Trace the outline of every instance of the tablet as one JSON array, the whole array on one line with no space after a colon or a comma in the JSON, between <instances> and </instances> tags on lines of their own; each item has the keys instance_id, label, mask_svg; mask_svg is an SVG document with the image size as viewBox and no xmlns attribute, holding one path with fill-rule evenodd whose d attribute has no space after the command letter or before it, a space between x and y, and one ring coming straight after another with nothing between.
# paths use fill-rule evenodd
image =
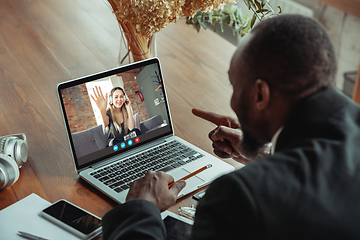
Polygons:
<instances>
[{"instance_id":1,"label":"tablet","mask_svg":"<svg viewBox=\"0 0 360 240\"><path fill-rule=\"evenodd\" d=\"M188 239L190 238L193 222L193 220L188 219L184 217L169 211L165 211L161 213L161 215L163 220L166 228L166 240L183 240Z\"/></svg>"}]
</instances>

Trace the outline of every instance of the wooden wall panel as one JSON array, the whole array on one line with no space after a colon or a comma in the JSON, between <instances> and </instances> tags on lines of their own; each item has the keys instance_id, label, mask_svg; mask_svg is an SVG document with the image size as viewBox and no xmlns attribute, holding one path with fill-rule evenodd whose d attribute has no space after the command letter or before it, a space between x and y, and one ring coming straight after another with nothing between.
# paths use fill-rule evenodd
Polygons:
<instances>
[{"instance_id":1,"label":"wooden wall panel","mask_svg":"<svg viewBox=\"0 0 360 240\"><path fill-rule=\"evenodd\" d=\"M353 94L353 100L358 103L360 104L360 64L359 67L357 74L357 77L355 83Z\"/></svg>"},{"instance_id":2,"label":"wooden wall panel","mask_svg":"<svg viewBox=\"0 0 360 240\"><path fill-rule=\"evenodd\" d=\"M360 0L319 0L317 1L323 2L339 9L345 12L360 18Z\"/></svg>"}]
</instances>

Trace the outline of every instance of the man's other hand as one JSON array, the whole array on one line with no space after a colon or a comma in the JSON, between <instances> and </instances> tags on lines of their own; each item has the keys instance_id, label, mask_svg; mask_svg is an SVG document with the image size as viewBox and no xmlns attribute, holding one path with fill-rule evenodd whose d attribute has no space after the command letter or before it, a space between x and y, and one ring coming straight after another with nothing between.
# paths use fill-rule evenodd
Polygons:
<instances>
[{"instance_id":1,"label":"man's other hand","mask_svg":"<svg viewBox=\"0 0 360 240\"><path fill-rule=\"evenodd\" d=\"M232 158L237 161L243 163L249 162L241 156L239 147L242 141L242 136L241 126L237 118L233 117L226 116L215 113L209 112L193 108L192 113L196 116L208 121L218 126L209 133L209 137L213 144L214 153L219 157L224 158Z\"/></svg>"},{"instance_id":2,"label":"man's other hand","mask_svg":"<svg viewBox=\"0 0 360 240\"><path fill-rule=\"evenodd\" d=\"M177 199L179 192L185 187L186 183L185 181L180 181L176 183L169 189L168 184L174 182L173 177L161 171L157 172L152 171L148 171L145 176L134 182L131 186L129 192L127 196L126 201L141 199L147 200L155 204L159 208L161 212L166 210L170 207L174 205Z\"/></svg>"},{"instance_id":3,"label":"man's other hand","mask_svg":"<svg viewBox=\"0 0 360 240\"><path fill-rule=\"evenodd\" d=\"M225 158L231 158L241 163L245 164L257 158L263 157L270 154L271 143L265 145L255 154L256 156L249 157L249 154L247 154L243 147L243 133L241 129L241 126L237 118L221 115L216 113L208 112L193 108L192 113L196 116L213 123L218 126L210 132L209 135L210 140L213 142L212 147L213 145L214 152L218 157Z\"/></svg>"}]
</instances>

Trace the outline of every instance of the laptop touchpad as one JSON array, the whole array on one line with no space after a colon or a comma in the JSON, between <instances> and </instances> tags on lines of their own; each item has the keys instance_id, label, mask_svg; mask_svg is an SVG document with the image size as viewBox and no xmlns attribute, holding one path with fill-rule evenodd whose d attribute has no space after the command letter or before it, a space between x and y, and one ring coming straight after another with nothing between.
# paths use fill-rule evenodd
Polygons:
<instances>
[{"instance_id":1,"label":"laptop touchpad","mask_svg":"<svg viewBox=\"0 0 360 240\"><path fill-rule=\"evenodd\" d=\"M206 181L201 178L200 178L195 175L195 176L192 177L186 180L186 185L184 189L179 193L179 196L189 193L197 189L197 186L201 185ZM180 168L176 169L176 170L168 172L174 179L174 181L176 181L192 173L182 168Z\"/></svg>"},{"instance_id":2,"label":"laptop touchpad","mask_svg":"<svg viewBox=\"0 0 360 240\"><path fill-rule=\"evenodd\" d=\"M178 168L172 171L166 172L169 174L174 178L174 181L176 181L190 174L191 172L188 171L182 168Z\"/></svg>"}]
</instances>

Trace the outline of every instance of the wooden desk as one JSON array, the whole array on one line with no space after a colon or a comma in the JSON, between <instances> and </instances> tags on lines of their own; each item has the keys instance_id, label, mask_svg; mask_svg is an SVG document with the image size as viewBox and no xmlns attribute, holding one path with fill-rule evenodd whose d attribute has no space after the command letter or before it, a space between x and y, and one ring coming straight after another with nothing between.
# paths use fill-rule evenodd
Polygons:
<instances>
[{"instance_id":1,"label":"wooden desk","mask_svg":"<svg viewBox=\"0 0 360 240\"><path fill-rule=\"evenodd\" d=\"M109 9L102 0L45 0L1 0L0 5L0 128L0 136L25 132L29 143L29 159L20 171L20 179L11 187L0 191L0 210L33 193L51 202L64 198L101 217L118 204L79 178L75 171L56 93L56 85L60 82L112 68L117 67L120 41L120 34L116 20ZM235 47L210 31L201 31L199 35L191 26L187 26L182 18L178 23L167 27L157 35L158 56L161 61L176 134L210 153L212 152L211 144L207 137L208 132L213 129L213 125L191 115L191 109L195 107L230 115L233 113L229 105L232 90L227 75L228 66ZM171 210L176 212L179 206L189 206L195 203L190 197L177 203ZM240 166L233 161L227 160L236 167Z\"/></svg>"}]
</instances>

